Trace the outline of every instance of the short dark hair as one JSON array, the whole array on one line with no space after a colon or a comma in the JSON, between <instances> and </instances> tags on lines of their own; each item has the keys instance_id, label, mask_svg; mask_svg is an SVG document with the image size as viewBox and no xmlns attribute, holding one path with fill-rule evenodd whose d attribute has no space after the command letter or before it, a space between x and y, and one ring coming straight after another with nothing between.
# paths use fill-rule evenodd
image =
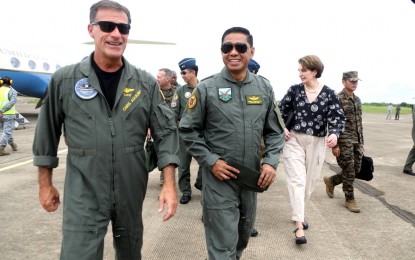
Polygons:
<instances>
[{"instance_id":1,"label":"short dark hair","mask_svg":"<svg viewBox=\"0 0 415 260\"><path fill-rule=\"evenodd\" d=\"M313 71L315 70L317 71L316 78L320 78L324 70L324 65L318 56L314 55L308 55L303 57L298 60L298 63L302 65L303 68L309 70Z\"/></svg>"},{"instance_id":2,"label":"short dark hair","mask_svg":"<svg viewBox=\"0 0 415 260\"><path fill-rule=\"evenodd\" d=\"M198 66L197 65L191 68L188 69L190 70L194 70L195 72L195 76L197 76L198 72Z\"/></svg>"},{"instance_id":3,"label":"short dark hair","mask_svg":"<svg viewBox=\"0 0 415 260\"><path fill-rule=\"evenodd\" d=\"M233 27L228 29L227 29L224 33L221 40L221 46L224 42L224 38L229 34L234 33L241 33L247 36L247 40L250 45L250 47L253 47L253 37L250 33L248 29L241 27Z\"/></svg>"},{"instance_id":4,"label":"short dark hair","mask_svg":"<svg viewBox=\"0 0 415 260\"><path fill-rule=\"evenodd\" d=\"M102 0L98 2L97 2L91 6L90 11L90 23L92 23L96 21L95 19L97 14L100 9L114 9L123 12L127 15L128 19L128 24L131 24L131 18L129 10L124 6L114 1L108 0Z\"/></svg>"}]
</instances>

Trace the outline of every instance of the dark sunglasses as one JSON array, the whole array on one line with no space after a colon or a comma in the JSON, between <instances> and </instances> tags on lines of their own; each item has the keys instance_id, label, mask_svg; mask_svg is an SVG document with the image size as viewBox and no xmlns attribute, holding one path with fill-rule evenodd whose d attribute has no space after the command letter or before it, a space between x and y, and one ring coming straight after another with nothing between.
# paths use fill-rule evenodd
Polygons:
<instances>
[{"instance_id":1,"label":"dark sunglasses","mask_svg":"<svg viewBox=\"0 0 415 260\"><path fill-rule=\"evenodd\" d=\"M227 54L233 50L233 48L235 48L237 52L241 53L245 53L248 49L248 47L245 43L239 42L233 45L232 43L226 42L228 43L224 43L221 47L221 51L225 54Z\"/></svg>"},{"instance_id":2,"label":"dark sunglasses","mask_svg":"<svg viewBox=\"0 0 415 260\"><path fill-rule=\"evenodd\" d=\"M181 71L180 74L182 75L186 75L188 73L185 71Z\"/></svg>"},{"instance_id":3,"label":"dark sunglasses","mask_svg":"<svg viewBox=\"0 0 415 260\"><path fill-rule=\"evenodd\" d=\"M122 23L116 23L108 21L98 21L90 24L95 25L99 25L101 31L108 33L112 32L117 27L119 32L122 34L129 34L129 31L131 27L131 25Z\"/></svg>"}]
</instances>

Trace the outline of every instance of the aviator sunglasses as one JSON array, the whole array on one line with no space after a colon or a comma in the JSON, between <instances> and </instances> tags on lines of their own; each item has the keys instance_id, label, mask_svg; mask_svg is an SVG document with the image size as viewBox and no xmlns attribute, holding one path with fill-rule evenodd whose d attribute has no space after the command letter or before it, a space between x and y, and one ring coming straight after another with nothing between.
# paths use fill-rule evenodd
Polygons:
<instances>
[{"instance_id":1,"label":"aviator sunglasses","mask_svg":"<svg viewBox=\"0 0 415 260\"><path fill-rule=\"evenodd\" d=\"M235 48L237 52L241 53L241 54L246 52L248 48L248 47L245 43L239 42L238 42L233 45L232 43L228 42L226 43L224 43L221 47L221 51L225 54L227 54L233 50L233 48Z\"/></svg>"},{"instance_id":2,"label":"aviator sunglasses","mask_svg":"<svg viewBox=\"0 0 415 260\"><path fill-rule=\"evenodd\" d=\"M101 31L108 33L112 32L115 28L116 26L121 34L129 34L129 31L131 27L131 25L123 23L116 23L108 21L97 21L93 23L90 24L95 25L99 25Z\"/></svg>"}]
</instances>

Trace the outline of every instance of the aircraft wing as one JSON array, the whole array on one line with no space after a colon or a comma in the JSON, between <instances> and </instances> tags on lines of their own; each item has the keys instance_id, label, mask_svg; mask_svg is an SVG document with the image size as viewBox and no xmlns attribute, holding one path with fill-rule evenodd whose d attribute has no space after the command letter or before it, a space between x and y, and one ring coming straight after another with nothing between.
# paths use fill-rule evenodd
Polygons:
<instances>
[{"instance_id":1,"label":"aircraft wing","mask_svg":"<svg viewBox=\"0 0 415 260\"><path fill-rule=\"evenodd\" d=\"M176 45L176 43L169 42L153 41L144 40L128 39L128 41L127 42L131 44L141 44L158 45ZM90 42L84 42L83 44L89 45L93 45L95 43L92 41L88 41Z\"/></svg>"}]
</instances>

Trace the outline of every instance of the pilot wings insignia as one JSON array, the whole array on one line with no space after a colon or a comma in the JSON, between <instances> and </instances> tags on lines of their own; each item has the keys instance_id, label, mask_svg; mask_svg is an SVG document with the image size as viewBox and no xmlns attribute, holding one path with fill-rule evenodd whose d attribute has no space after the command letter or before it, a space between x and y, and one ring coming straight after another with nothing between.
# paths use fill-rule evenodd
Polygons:
<instances>
[{"instance_id":1,"label":"pilot wings insignia","mask_svg":"<svg viewBox=\"0 0 415 260\"><path fill-rule=\"evenodd\" d=\"M132 92L136 89L125 87L123 91L123 95L126 96L131 96Z\"/></svg>"},{"instance_id":2,"label":"pilot wings insignia","mask_svg":"<svg viewBox=\"0 0 415 260\"><path fill-rule=\"evenodd\" d=\"M231 100L232 98L232 93L231 88L219 88L218 91L218 96L219 100L224 101L222 102L227 102Z\"/></svg>"},{"instance_id":3,"label":"pilot wings insignia","mask_svg":"<svg viewBox=\"0 0 415 260\"><path fill-rule=\"evenodd\" d=\"M247 105L261 105L262 103L262 96L258 95L254 95L250 96L246 96L246 99Z\"/></svg>"}]
</instances>

